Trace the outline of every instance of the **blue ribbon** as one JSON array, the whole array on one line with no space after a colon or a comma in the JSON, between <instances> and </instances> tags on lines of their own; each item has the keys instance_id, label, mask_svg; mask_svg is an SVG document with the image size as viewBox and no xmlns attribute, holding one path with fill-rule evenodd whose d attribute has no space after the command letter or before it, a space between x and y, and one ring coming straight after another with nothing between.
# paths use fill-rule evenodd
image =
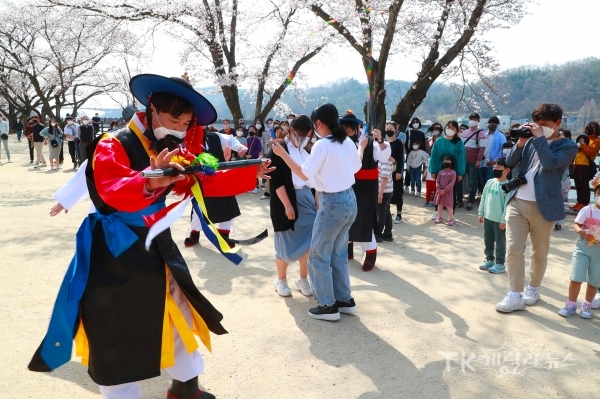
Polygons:
<instances>
[{"instance_id":1,"label":"blue ribbon","mask_svg":"<svg viewBox=\"0 0 600 399\"><path fill-rule=\"evenodd\" d=\"M208 225L200 208L196 199L192 197L192 205L195 212L200 220L202 229L204 233L207 238L219 251L222 254L229 260L238 266L242 262L243 258L236 253L227 253L222 250L215 234L211 228Z\"/></svg>"},{"instance_id":2,"label":"blue ribbon","mask_svg":"<svg viewBox=\"0 0 600 399\"><path fill-rule=\"evenodd\" d=\"M89 274L93 231L97 223L101 223L104 231L104 236L108 247L114 258L118 257L133 245L140 238L127 226L145 227L143 216L152 215L166 206L164 200L137 212L117 212L107 215L96 212L89 215L83 222L76 235L76 251L62 282L52 314L47 333L42 343L41 356L50 369L55 369L70 360L71 356L75 326L79 313L80 301L86 286Z\"/></svg>"}]
</instances>

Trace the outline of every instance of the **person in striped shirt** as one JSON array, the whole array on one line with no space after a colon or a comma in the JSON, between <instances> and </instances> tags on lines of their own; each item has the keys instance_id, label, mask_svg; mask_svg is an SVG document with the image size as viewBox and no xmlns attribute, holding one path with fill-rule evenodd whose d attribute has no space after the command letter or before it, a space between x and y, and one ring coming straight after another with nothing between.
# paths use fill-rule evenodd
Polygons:
<instances>
[{"instance_id":1,"label":"person in striped shirt","mask_svg":"<svg viewBox=\"0 0 600 399\"><path fill-rule=\"evenodd\" d=\"M393 195L393 181L392 176L393 170L393 166L391 162L381 162L380 160L378 167L378 174L379 186L377 210L376 241L380 242L384 241L393 242L392 231L392 218L390 210L390 201Z\"/></svg>"}]
</instances>

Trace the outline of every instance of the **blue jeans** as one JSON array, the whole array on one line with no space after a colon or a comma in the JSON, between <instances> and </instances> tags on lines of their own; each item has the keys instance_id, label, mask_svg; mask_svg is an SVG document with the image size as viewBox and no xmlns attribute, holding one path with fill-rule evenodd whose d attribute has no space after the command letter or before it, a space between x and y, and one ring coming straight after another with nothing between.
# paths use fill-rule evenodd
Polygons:
<instances>
[{"instance_id":1,"label":"blue jeans","mask_svg":"<svg viewBox=\"0 0 600 399\"><path fill-rule=\"evenodd\" d=\"M415 191L415 184L416 186L416 191L420 193L421 191L421 182L422 166L417 167L419 168L414 168L410 167L410 179L411 191Z\"/></svg>"},{"instance_id":2,"label":"blue jeans","mask_svg":"<svg viewBox=\"0 0 600 399\"><path fill-rule=\"evenodd\" d=\"M481 166L479 176L480 174L480 184L483 189L489 180L493 178L493 167L482 167Z\"/></svg>"},{"instance_id":3,"label":"blue jeans","mask_svg":"<svg viewBox=\"0 0 600 399\"><path fill-rule=\"evenodd\" d=\"M319 206L314 223L308 262L309 272L314 295L322 306L333 306L336 300L347 301L351 298L351 292L348 265L348 250L349 230L357 216L357 204L354 192L351 188L340 192L334 193L319 192Z\"/></svg>"},{"instance_id":4,"label":"blue jeans","mask_svg":"<svg viewBox=\"0 0 600 399\"><path fill-rule=\"evenodd\" d=\"M469 176L469 194L467 202L473 205L478 188L479 168L475 168L475 163L467 162L467 172Z\"/></svg>"}]
</instances>

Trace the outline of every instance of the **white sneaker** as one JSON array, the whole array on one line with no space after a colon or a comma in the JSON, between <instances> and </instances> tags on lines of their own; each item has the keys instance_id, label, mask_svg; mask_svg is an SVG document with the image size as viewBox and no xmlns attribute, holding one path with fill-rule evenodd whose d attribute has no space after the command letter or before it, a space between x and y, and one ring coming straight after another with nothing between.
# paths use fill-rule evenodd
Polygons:
<instances>
[{"instance_id":1,"label":"white sneaker","mask_svg":"<svg viewBox=\"0 0 600 399\"><path fill-rule=\"evenodd\" d=\"M55 167L53 166L51 166L51 170L55 170Z\"/></svg>"},{"instance_id":2,"label":"white sneaker","mask_svg":"<svg viewBox=\"0 0 600 399\"><path fill-rule=\"evenodd\" d=\"M41 167L38 165L34 165L33 168L37 169L37 168Z\"/></svg>"},{"instance_id":3,"label":"white sneaker","mask_svg":"<svg viewBox=\"0 0 600 399\"><path fill-rule=\"evenodd\" d=\"M303 279L299 277L295 279L295 283L296 285L300 290L303 296L311 296L313 295L312 290L310 283L308 279Z\"/></svg>"},{"instance_id":4,"label":"white sneaker","mask_svg":"<svg viewBox=\"0 0 600 399\"><path fill-rule=\"evenodd\" d=\"M260 192L259 188L256 188L251 191L252 194L256 194Z\"/></svg>"},{"instance_id":5,"label":"white sneaker","mask_svg":"<svg viewBox=\"0 0 600 399\"><path fill-rule=\"evenodd\" d=\"M600 292L596 294L592 302L592 309L596 309L600 308Z\"/></svg>"},{"instance_id":6,"label":"white sneaker","mask_svg":"<svg viewBox=\"0 0 600 399\"><path fill-rule=\"evenodd\" d=\"M280 296L287 297L292 295L292 292L288 285L287 279L281 280L280 280L276 278L273 283L276 287L276 291Z\"/></svg>"},{"instance_id":7,"label":"white sneaker","mask_svg":"<svg viewBox=\"0 0 600 399\"><path fill-rule=\"evenodd\" d=\"M265 194L263 194L260 198L260 200L263 200L270 199L270 196L268 196Z\"/></svg>"},{"instance_id":8,"label":"white sneaker","mask_svg":"<svg viewBox=\"0 0 600 399\"><path fill-rule=\"evenodd\" d=\"M436 220L438 217L438 211L436 211L434 212L433 213L431 217L431 220Z\"/></svg>"},{"instance_id":9,"label":"white sneaker","mask_svg":"<svg viewBox=\"0 0 600 399\"><path fill-rule=\"evenodd\" d=\"M410 192L410 190L408 186L406 188L405 186L404 193L409 194Z\"/></svg>"},{"instance_id":10,"label":"white sneaker","mask_svg":"<svg viewBox=\"0 0 600 399\"><path fill-rule=\"evenodd\" d=\"M523 295L523 297L525 304L529 306L533 305L540 299L539 288L540 287L535 287L528 285Z\"/></svg>"},{"instance_id":11,"label":"white sneaker","mask_svg":"<svg viewBox=\"0 0 600 399\"><path fill-rule=\"evenodd\" d=\"M504 298L501 302L497 303L495 307L497 311L502 312L508 313L512 312L516 310L521 310L525 309L525 302L522 296L517 297L513 297L510 292L504 297Z\"/></svg>"}]
</instances>

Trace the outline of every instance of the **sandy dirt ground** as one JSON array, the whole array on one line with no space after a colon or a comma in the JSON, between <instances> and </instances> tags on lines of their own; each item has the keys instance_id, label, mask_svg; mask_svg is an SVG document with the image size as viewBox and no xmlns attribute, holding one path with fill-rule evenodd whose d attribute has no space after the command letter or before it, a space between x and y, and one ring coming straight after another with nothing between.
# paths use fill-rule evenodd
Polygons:
<instances>
[{"instance_id":1,"label":"sandy dirt ground","mask_svg":"<svg viewBox=\"0 0 600 399\"><path fill-rule=\"evenodd\" d=\"M288 275L294 296L282 299L274 291L275 264L272 236L257 245L242 248L245 260L239 267L229 263L202 237L201 245L187 250L182 243L189 225L185 216L172 227L172 235L182 250L197 286L225 316L224 323L230 334L213 337L213 354L203 350L207 369L200 379L201 385L219 398L301 398L364 399L387 398L600 398L600 382L596 376L600 361L600 310L592 320L583 320L577 315L566 319L556 314L566 299L575 235L572 230L573 215L568 217L562 231L553 233L548 267L538 304L513 314L498 314L493 307L508 292L507 274L495 275L477 270L483 258L482 226L477 223L476 211L457 210L457 226L436 225L430 220L431 208L423 208L424 199L405 196L404 224L394 225L395 242L381 244L376 269L369 273L362 272L358 259L349 262L353 294L359 308L355 316L342 315L340 322L322 322L307 317L307 310L317 302L301 295L292 284L298 273L298 264L291 265ZM51 219L47 212L54 203L52 195L74 172L67 167L59 171L31 169L25 141L19 143L11 134L9 142L13 163L7 164L3 153L0 169L0 256L1 280L0 398L79 398L100 398L99 391L77 359L50 373L32 373L26 366L45 334L58 287L74 251L74 236L89 207L88 201L69 213ZM257 194L238 197L243 215L237 219L233 237L248 238L267 228L272 235L268 201L260 201ZM165 398L170 379L165 372L161 377L141 382L144 398Z\"/></svg>"}]
</instances>

